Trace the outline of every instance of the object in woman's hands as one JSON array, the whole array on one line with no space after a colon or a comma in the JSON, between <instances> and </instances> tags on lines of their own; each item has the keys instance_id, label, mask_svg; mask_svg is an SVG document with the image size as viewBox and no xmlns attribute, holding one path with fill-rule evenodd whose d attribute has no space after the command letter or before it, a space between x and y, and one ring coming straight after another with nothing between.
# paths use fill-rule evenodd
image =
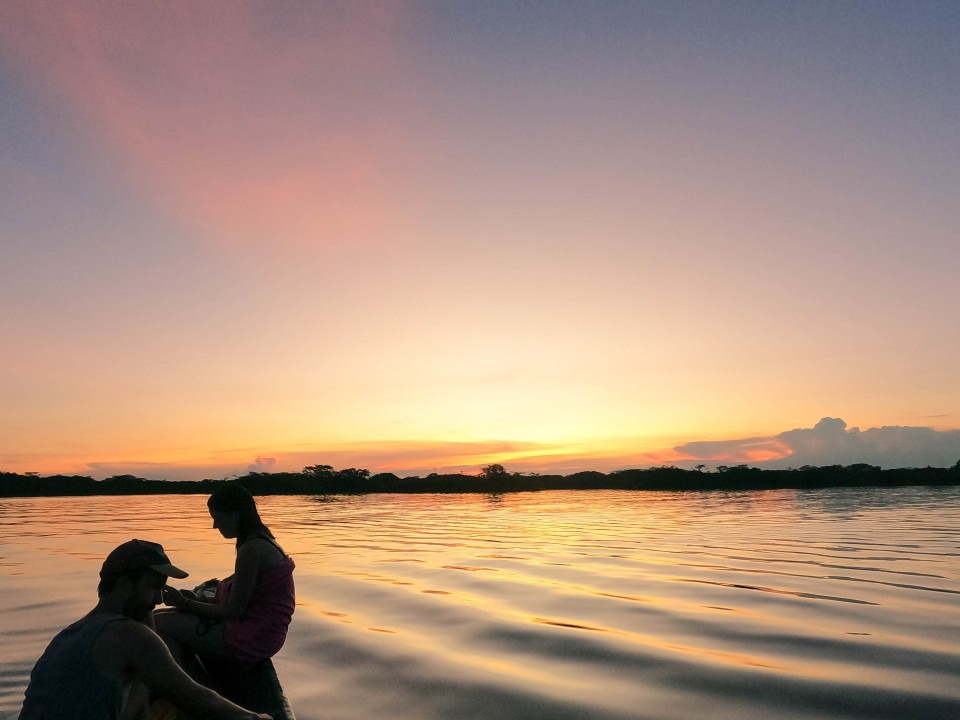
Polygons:
<instances>
[{"instance_id":1,"label":"object in woman's hands","mask_svg":"<svg viewBox=\"0 0 960 720\"><path fill-rule=\"evenodd\" d=\"M205 602L212 602L216 594L217 589L221 581L215 578L206 581L194 588L194 592L196 599Z\"/></svg>"}]
</instances>

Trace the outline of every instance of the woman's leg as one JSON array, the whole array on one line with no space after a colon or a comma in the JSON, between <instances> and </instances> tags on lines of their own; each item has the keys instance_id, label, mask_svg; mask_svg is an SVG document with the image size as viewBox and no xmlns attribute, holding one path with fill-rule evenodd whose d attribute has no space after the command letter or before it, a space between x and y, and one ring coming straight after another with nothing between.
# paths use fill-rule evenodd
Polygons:
<instances>
[{"instance_id":1,"label":"woman's leg","mask_svg":"<svg viewBox=\"0 0 960 720\"><path fill-rule=\"evenodd\" d=\"M154 613L154 621L157 633L164 639L176 661L189 672L196 669L195 655L222 658L230 657L230 653L224 642L223 635L223 622L210 623L194 615L185 612L161 610Z\"/></svg>"}]
</instances>

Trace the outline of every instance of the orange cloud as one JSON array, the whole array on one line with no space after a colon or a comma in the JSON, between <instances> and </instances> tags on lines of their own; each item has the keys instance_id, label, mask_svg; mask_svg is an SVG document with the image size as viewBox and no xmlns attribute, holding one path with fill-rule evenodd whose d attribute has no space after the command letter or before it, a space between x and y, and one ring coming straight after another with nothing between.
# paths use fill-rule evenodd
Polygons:
<instances>
[{"instance_id":1,"label":"orange cloud","mask_svg":"<svg viewBox=\"0 0 960 720\"><path fill-rule=\"evenodd\" d=\"M96 461L73 465L70 472L105 477L118 474L132 474L153 479L215 479L244 474L250 470L273 472L298 472L308 465L327 464L338 468L361 467L374 472L393 472L403 475L426 474L432 472L450 472L473 471L491 463L503 462L504 458L550 453L558 450L545 445L499 441L455 442L387 442L355 443L322 447L270 450L268 457L265 450L236 448L182 461L156 462L133 459L125 460ZM46 472L46 468L31 468Z\"/></svg>"},{"instance_id":2,"label":"orange cloud","mask_svg":"<svg viewBox=\"0 0 960 720\"><path fill-rule=\"evenodd\" d=\"M238 448L162 462L114 458L106 462L78 457L18 454L0 455L0 467L6 471L91 474L98 478L127 473L149 478L172 479L225 478L244 474L250 471L297 472L307 465L328 464L336 468L361 467L374 472L394 472L400 475L423 475L432 472L474 472L491 463L502 463L509 471L567 475L582 471L608 471L669 465L691 468L705 461L717 464L747 464L771 467L842 464L865 462L887 467L952 466L960 455L960 430L937 430L919 427L891 427L847 430L843 420L826 418L811 429L790 430L773 437L693 442L670 449L635 452L622 449L628 442L618 442L619 450L601 450L593 446L503 441L448 442L410 441L355 443L316 447L297 446L282 449Z\"/></svg>"},{"instance_id":3,"label":"orange cloud","mask_svg":"<svg viewBox=\"0 0 960 720\"><path fill-rule=\"evenodd\" d=\"M706 441L690 442L674 449L685 459L707 460L719 463L729 463L744 464L765 462L784 458L790 456L792 452L788 445L776 437L766 438L755 438L751 438L716 441Z\"/></svg>"}]
</instances>

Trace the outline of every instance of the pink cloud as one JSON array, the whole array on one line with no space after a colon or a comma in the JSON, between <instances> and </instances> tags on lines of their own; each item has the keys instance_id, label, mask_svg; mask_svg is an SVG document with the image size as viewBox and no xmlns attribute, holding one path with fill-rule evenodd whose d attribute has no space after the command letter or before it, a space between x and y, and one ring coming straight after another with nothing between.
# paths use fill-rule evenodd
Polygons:
<instances>
[{"instance_id":1,"label":"pink cloud","mask_svg":"<svg viewBox=\"0 0 960 720\"><path fill-rule=\"evenodd\" d=\"M82 125L83 137L109 148L124 165L123 176L138 183L145 194L223 241L331 247L363 241L402 224L401 204L393 193L395 169L411 151L412 139L402 130L412 90L398 37L404 20L395 3L326 2L290 6L250 3L18 3L5 9L5 29L0 29L0 53L36 85L50 92Z\"/></svg>"}]
</instances>

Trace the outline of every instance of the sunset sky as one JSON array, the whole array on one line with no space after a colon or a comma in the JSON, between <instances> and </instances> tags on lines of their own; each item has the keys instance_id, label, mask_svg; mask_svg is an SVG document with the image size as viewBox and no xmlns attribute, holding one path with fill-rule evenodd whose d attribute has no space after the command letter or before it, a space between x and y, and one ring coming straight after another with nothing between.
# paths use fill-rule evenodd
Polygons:
<instances>
[{"instance_id":1,"label":"sunset sky","mask_svg":"<svg viewBox=\"0 0 960 720\"><path fill-rule=\"evenodd\" d=\"M894 466L953 465L960 449L960 2L940 2L561 2L126 2L3 0L0 20L0 470L198 479L322 464L410 474L474 470L494 462L516 471L561 472L675 465L750 463L764 467L863 462Z\"/></svg>"}]
</instances>

